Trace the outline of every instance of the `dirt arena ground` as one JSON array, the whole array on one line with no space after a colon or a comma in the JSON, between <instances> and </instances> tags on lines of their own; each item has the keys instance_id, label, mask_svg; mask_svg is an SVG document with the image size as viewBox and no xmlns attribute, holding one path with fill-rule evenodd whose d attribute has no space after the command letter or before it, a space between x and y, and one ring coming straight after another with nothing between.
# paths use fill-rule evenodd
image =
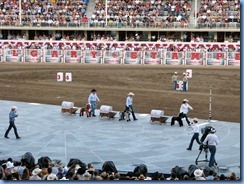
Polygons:
<instances>
[{"instance_id":1,"label":"dirt arena ground","mask_svg":"<svg viewBox=\"0 0 244 184\"><path fill-rule=\"evenodd\" d=\"M233 122L240 122L240 67L230 67L222 66L218 67L212 66L207 67L191 66L177 66L127 65L100 65L68 64L32 63L0 63L0 99L5 100L31 102L49 104L61 105L62 101L73 101L77 107L83 106L87 103L87 99L91 89L95 88L101 101L96 105L111 105L115 111L119 111L124 110L125 100L129 92L135 93L134 100L134 110L138 113L145 113L150 114L152 109L159 109L164 110L166 116L170 116L177 115L183 99L186 98L190 100L189 104L195 109L189 113L189 117L197 117L201 119L208 119L209 115L209 96L210 86L212 86L212 119ZM176 71L181 75L187 69L192 69L193 73L193 78L189 79L189 92L173 91L173 85L171 81L172 74ZM73 82L57 82L57 72L72 72Z\"/></svg>"}]
</instances>

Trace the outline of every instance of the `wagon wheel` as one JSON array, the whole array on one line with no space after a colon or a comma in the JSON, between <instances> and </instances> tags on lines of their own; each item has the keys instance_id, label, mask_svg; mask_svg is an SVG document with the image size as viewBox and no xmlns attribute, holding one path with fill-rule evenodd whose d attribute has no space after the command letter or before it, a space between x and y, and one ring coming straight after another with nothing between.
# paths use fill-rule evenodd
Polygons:
<instances>
[{"instance_id":1,"label":"wagon wheel","mask_svg":"<svg viewBox=\"0 0 244 184\"><path fill-rule=\"evenodd\" d=\"M61 109L61 114L64 115L68 114L70 112L65 109Z\"/></svg>"},{"instance_id":2,"label":"wagon wheel","mask_svg":"<svg viewBox=\"0 0 244 184\"><path fill-rule=\"evenodd\" d=\"M155 124L154 121L150 120L150 122L153 126Z\"/></svg>"},{"instance_id":3,"label":"wagon wheel","mask_svg":"<svg viewBox=\"0 0 244 184\"><path fill-rule=\"evenodd\" d=\"M100 113L99 117L102 121L103 118L103 115L101 114Z\"/></svg>"}]
</instances>

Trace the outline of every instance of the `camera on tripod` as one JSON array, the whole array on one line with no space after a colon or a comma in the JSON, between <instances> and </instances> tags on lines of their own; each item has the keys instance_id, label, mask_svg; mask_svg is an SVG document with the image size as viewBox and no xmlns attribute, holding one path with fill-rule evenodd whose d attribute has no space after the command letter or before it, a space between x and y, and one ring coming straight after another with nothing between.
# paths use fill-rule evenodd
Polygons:
<instances>
[{"instance_id":1,"label":"camera on tripod","mask_svg":"<svg viewBox=\"0 0 244 184\"><path fill-rule=\"evenodd\" d=\"M205 127L201 129L202 136L200 140L201 143L203 143L203 142L207 136L211 131L211 129L214 127L208 126ZM199 150L204 150L205 152L208 148L207 145L200 144L202 145L199 146Z\"/></svg>"},{"instance_id":2,"label":"camera on tripod","mask_svg":"<svg viewBox=\"0 0 244 184\"><path fill-rule=\"evenodd\" d=\"M203 145L203 143L208 134L214 129L212 126L207 126L203 128L201 128L201 130L202 136L200 140L201 144L199 147L200 152L199 153L195 161L195 162L197 166L198 162L208 162L207 156L208 154L208 147L207 145ZM201 154L203 150L205 153L205 159L203 160L198 160L198 159Z\"/></svg>"}]
</instances>

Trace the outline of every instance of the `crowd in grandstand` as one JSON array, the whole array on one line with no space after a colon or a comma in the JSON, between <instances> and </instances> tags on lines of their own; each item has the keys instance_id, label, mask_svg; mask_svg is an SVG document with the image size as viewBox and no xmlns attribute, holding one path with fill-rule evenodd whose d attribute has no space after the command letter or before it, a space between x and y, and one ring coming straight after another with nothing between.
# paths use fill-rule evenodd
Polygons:
<instances>
[{"instance_id":1,"label":"crowd in grandstand","mask_svg":"<svg viewBox=\"0 0 244 184\"><path fill-rule=\"evenodd\" d=\"M72 1L57 0L53 2L51 1L44 1L38 0L34 1L30 0L21 1L21 18L20 15L20 10L19 1L3 0L0 4L0 24L6 26L40 26L65 27L69 26L74 27L95 26L104 27L106 22L110 26L115 26L120 27L124 26L135 27L151 27L166 28L175 27L174 23L178 23L179 27L187 28L190 21L190 16L195 16L192 12L192 0L179 0L175 1L171 0L114 0L116 1L108 0L107 3L107 13L106 10L105 0L96 0L94 9L90 18L86 14L88 4L87 0L71 2ZM198 11L197 9L198 25L199 28L206 27L210 28L218 26L226 28L233 22L237 23L236 26L240 28L240 0L220 0L208 1L202 0Z\"/></svg>"},{"instance_id":2,"label":"crowd in grandstand","mask_svg":"<svg viewBox=\"0 0 244 184\"><path fill-rule=\"evenodd\" d=\"M35 163L35 160L30 152L27 152L20 161L13 161L12 157L5 160L1 160L0 173L0 180L67 180L230 180L241 180L234 171L230 173L225 175L216 173L216 168L212 168L206 167L203 169L196 165L190 165L187 171L181 167L177 166L171 169L168 174L164 174L157 171L153 173L148 173L147 166L143 164L136 166L134 170L126 173L117 171L115 164L111 161L104 162L102 169L98 169L91 163L86 164L82 162L78 159L71 159L67 166L63 165L60 160L53 161L48 157L42 157L38 159L38 163Z\"/></svg>"}]
</instances>

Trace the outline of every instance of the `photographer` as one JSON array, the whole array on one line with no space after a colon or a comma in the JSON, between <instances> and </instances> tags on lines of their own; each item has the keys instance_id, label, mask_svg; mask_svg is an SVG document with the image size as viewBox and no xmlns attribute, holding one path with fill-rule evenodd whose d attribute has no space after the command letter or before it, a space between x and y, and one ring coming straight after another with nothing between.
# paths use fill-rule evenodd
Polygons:
<instances>
[{"instance_id":1,"label":"photographer","mask_svg":"<svg viewBox=\"0 0 244 184\"><path fill-rule=\"evenodd\" d=\"M210 132L209 133L206 137L204 141L203 140L203 145L208 147L210 152L210 154L209 167L215 166L213 165L215 164L217 165L215 158L216 151L216 147L219 143L218 136L214 133L216 132L215 128L211 128Z\"/></svg>"}]
</instances>

